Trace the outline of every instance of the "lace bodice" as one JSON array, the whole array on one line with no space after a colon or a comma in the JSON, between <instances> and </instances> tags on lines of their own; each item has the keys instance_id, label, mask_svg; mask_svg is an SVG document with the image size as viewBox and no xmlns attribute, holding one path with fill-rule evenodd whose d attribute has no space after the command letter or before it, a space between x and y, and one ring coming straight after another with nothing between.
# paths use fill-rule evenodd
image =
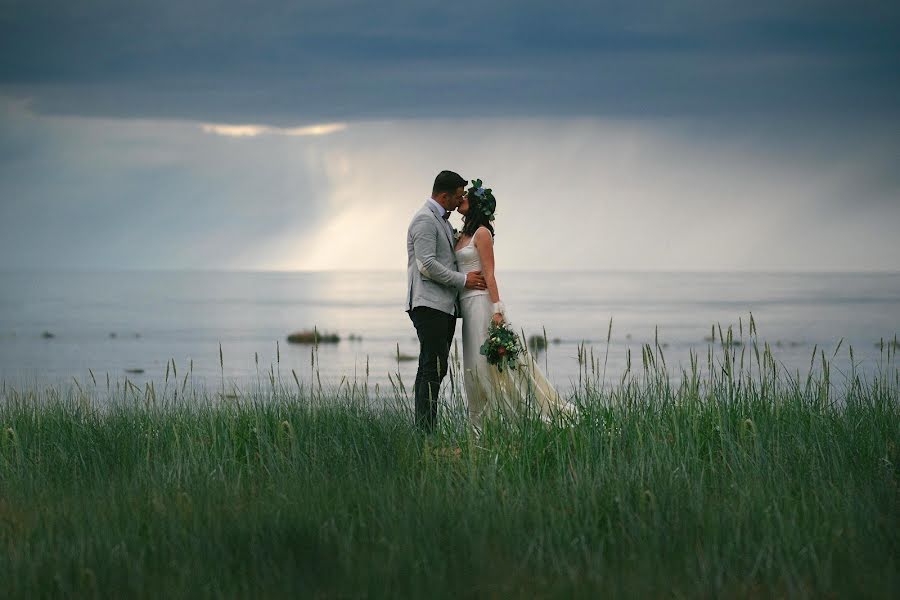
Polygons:
<instances>
[{"instance_id":1,"label":"lace bodice","mask_svg":"<svg viewBox=\"0 0 900 600\"><path fill-rule=\"evenodd\" d=\"M473 236L465 247L456 250L456 254L459 271L465 274L474 271L482 271L482 266L479 253L474 243L474 238ZM487 290L473 290L465 289L460 294L460 298L464 298L479 295L485 295L489 293Z\"/></svg>"}]
</instances>

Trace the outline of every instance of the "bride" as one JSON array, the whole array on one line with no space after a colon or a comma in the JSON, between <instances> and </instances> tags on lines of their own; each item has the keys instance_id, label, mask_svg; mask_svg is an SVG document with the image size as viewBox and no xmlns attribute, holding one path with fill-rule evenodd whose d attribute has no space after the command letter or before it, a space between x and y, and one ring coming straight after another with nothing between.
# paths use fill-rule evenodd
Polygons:
<instances>
[{"instance_id":1,"label":"bride","mask_svg":"<svg viewBox=\"0 0 900 600\"><path fill-rule=\"evenodd\" d=\"M457 210L463 217L463 227L455 248L459 272L481 271L488 289L464 290L460 295L462 326L464 385L467 397L470 422L480 429L483 419L492 414L514 415L532 411L548 422L556 412L571 413L572 406L562 399L535 363L534 357L526 351L521 355L516 369L505 369L501 372L480 353L480 348L486 338L491 322L499 324L505 321L505 307L501 299L495 275L494 230L492 223L497 204L491 189L484 189L481 180L474 180Z\"/></svg>"}]
</instances>

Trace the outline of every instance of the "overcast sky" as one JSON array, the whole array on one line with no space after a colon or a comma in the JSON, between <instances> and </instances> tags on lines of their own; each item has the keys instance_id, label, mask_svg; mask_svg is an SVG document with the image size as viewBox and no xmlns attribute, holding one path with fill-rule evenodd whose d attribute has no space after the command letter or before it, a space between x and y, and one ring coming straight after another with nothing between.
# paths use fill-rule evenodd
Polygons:
<instances>
[{"instance_id":1,"label":"overcast sky","mask_svg":"<svg viewBox=\"0 0 900 600\"><path fill-rule=\"evenodd\" d=\"M498 197L497 252L500 269L729 269L897 270L900 260L900 6L895 2L762 1L546 2L310 1L292 2L0 0L0 268L403 269L407 221L428 194L435 173L446 167L486 181Z\"/></svg>"}]
</instances>

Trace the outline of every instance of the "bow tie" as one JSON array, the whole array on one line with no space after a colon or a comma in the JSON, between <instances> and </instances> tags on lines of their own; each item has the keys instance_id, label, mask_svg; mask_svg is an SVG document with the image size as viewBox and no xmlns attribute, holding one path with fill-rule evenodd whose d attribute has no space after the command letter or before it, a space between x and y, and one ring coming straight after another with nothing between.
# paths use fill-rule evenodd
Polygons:
<instances>
[{"instance_id":1,"label":"bow tie","mask_svg":"<svg viewBox=\"0 0 900 600\"><path fill-rule=\"evenodd\" d=\"M444 215L443 213L442 219L446 221L449 219L450 213L450 212L445 210Z\"/></svg>"}]
</instances>

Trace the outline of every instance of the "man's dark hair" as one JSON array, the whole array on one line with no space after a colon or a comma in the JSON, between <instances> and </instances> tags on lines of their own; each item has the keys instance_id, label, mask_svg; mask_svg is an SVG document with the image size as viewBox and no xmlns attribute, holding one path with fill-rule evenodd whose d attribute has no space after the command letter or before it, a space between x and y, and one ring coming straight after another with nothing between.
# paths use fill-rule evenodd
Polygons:
<instances>
[{"instance_id":1,"label":"man's dark hair","mask_svg":"<svg viewBox=\"0 0 900 600\"><path fill-rule=\"evenodd\" d=\"M445 192L452 194L460 187L465 187L468 182L458 174L452 171L444 170L437 175L434 182L432 193L432 197Z\"/></svg>"}]
</instances>

